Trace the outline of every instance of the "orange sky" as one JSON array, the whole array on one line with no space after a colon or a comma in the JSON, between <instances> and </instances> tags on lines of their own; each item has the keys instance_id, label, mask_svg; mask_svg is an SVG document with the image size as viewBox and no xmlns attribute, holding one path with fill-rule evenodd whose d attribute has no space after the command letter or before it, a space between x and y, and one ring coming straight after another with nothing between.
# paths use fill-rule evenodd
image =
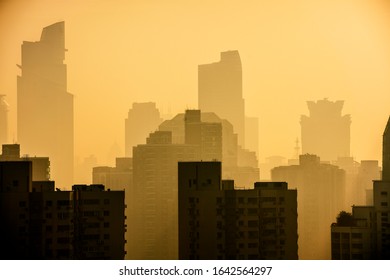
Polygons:
<instances>
[{"instance_id":1,"label":"orange sky","mask_svg":"<svg viewBox=\"0 0 390 280\"><path fill-rule=\"evenodd\" d=\"M345 100L344 113L352 115L351 138L351 153L357 159L381 159L381 138L390 110L390 2L385 0L318 0L190 1L74 0L0 0L0 94L6 94L10 109L10 140L16 139L16 76L20 73L16 65L20 63L20 47L23 41L38 41L42 28L55 22L65 20L68 74L68 89L75 97L75 156L81 159L92 154L96 155L100 164L105 164L109 150L116 142L124 154L124 120L133 102L155 101L162 112L174 114L197 106L197 65L218 61L220 52L237 49L240 53L243 67L244 94L247 115L260 117L260 160L272 155L293 156L296 137L300 137L300 114L308 114L306 101L327 98L331 100Z\"/></svg>"}]
</instances>

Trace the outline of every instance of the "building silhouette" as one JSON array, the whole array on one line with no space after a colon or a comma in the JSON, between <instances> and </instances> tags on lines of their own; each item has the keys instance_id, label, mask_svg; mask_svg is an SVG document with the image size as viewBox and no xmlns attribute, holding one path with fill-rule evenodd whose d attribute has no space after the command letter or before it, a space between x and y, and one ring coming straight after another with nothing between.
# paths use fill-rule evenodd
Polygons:
<instances>
[{"instance_id":1,"label":"building silhouette","mask_svg":"<svg viewBox=\"0 0 390 280\"><path fill-rule=\"evenodd\" d=\"M148 137L149 133L154 132L162 121L159 110L156 108L156 104L152 102L147 102L143 103L133 103L131 109L129 110L127 119L125 119L125 153L126 157L131 157L132 153L133 147L139 144L145 144L145 139Z\"/></svg>"},{"instance_id":2,"label":"building silhouette","mask_svg":"<svg viewBox=\"0 0 390 280\"><path fill-rule=\"evenodd\" d=\"M0 156L0 161L32 161L32 181L50 181L50 162L49 157L23 156L22 158L20 155L20 144L2 144L2 153Z\"/></svg>"},{"instance_id":3,"label":"building silhouette","mask_svg":"<svg viewBox=\"0 0 390 280\"><path fill-rule=\"evenodd\" d=\"M179 162L178 168L179 200L179 259L201 259L205 260L220 259L298 259L297 208L297 190L287 190L287 182L256 182L253 189L241 190L234 189L234 182L230 180L221 180L221 162Z\"/></svg>"},{"instance_id":4,"label":"building silhouette","mask_svg":"<svg viewBox=\"0 0 390 280\"><path fill-rule=\"evenodd\" d=\"M178 259L178 215L177 166L179 161L191 161L200 160L199 156L200 152L199 145L175 144L172 143L172 133L169 131L157 131L150 134L146 144L138 145L133 148L133 187L129 193L132 211L128 219L131 224L128 228L130 239L127 241L130 248L126 254L129 259Z\"/></svg>"},{"instance_id":5,"label":"building silhouette","mask_svg":"<svg viewBox=\"0 0 390 280\"><path fill-rule=\"evenodd\" d=\"M178 114L173 119L164 121L159 127L160 131L172 131L172 141L177 144L192 143L198 145L201 143L200 139L202 139L203 151L199 158L204 161L217 160L222 160L216 149L222 144L222 159L223 164L222 171L222 175L224 179L234 179L235 183L241 187L249 188L253 188L253 183L259 180L259 171L257 157L255 152L244 149L239 146L237 142L237 135L233 130L233 126L229 121L222 119L214 113L209 112L205 113L198 110L186 110L185 114ZM197 133L196 126L201 127L209 134L209 137L205 137L198 133L198 138L195 139L191 133L195 133ZM210 134L220 124L222 127L222 143L219 142L219 136ZM196 115L196 122L193 124L188 124L188 121L193 121ZM214 154L209 153L214 150ZM194 128L191 132L190 127ZM208 154L206 154L206 149Z\"/></svg>"},{"instance_id":6,"label":"building silhouette","mask_svg":"<svg viewBox=\"0 0 390 280\"><path fill-rule=\"evenodd\" d=\"M222 161L222 124L218 122L201 122L201 114L200 110L186 110L185 115L184 123L185 131L185 144L190 145L195 145L199 147L199 155L201 160L208 161L215 160Z\"/></svg>"},{"instance_id":7,"label":"building silhouette","mask_svg":"<svg viewBox=\"0 0 390 280\"><path fill-rule=\"evenodd\" d=\"M376 218L375 207L371 206L352 206L352 214L346 213L340 213L336 223L333 223L331 227L331 244L332 260L349 260L353 259L358 260L367 259L365 260L376 259L376 238L375 234L376 226L375 216ZM343 215L346 216L350 215L350 219L342 218Z\"/></svg>"},{"instance_id":8,"label":"building silhouette","mask_svg":"<svg viewBox=\"0 0 390 280\"><path fill-rule=\"evenodd\" d=\"M331 227L332 245L331 244L332 254L332 259L390 259L390 172L390 166L389 162L390 156L390 150L389 146L390 140L390 118L389 118L384 131L383 138L382 164L383 168L381 180L374 180L372 193L373 201L373 205L361 206L353 206L349 224L333 223ZM378 171L375 161L371 166L370 170L376 175Z\"/></svg>"},{"instance_id":9,"label":"building silhouette","mask_svg":"<svg viewBox=\"0 0 390 280\"><path fill-rule=\"evenodd\" d=\"M10 161L0 162L0 222L2 226L0 233L0 259L104 259L124 259L125 252L124 247L125 241L124 191L105 191L103 185L74 185L70 191L55 190L53 181L32 181L32 173L33 165L31 161Z\"/></svg>"},{"instance_id":10,"label":"building silhouette","mask_svg":"<svg viewBox=\"0 0 390 280\"><path fill-rule=\"evenodd\" d=\"M94 167L92 173L92 180L93 184L97 184L104 185L107 189L114 190L120 190L125 191L125 216L130 218L134 210L132 200L133 180L133 163L132 158L116 158L116 167L100 166ZM125 240L130 240L130 231L126 230L125 235ZM129 242L125 244L125 251L130 252L131 248L129 248ZM130 222L128 225L132 226L130 220L126 220L126 222Z\"/></svg>"},{"instance_id":11,"label":"building silhouette","mask_svg":"<svg viewBox=\"0 0 390 280\"><path fill-rule=\"evenodd\" d=\"M7 102L5 100L5 95L0 95L0 144L4 144L8 142L8 114L9 106Z\"/></svg>"},{"instance_id":12,"label":"building silhouette","mask_svg":"<svg viewBox=\"0 0 390 280\"><path fill-rule=\"evenodd\" d=\"M324 99L316 102L308 101L309 116L301 115L301 130L302 154L314 154L319 156L324 161L329 161L337 160L338 157L350 157L350 128L351 120L350 115L341 115L341 113L344 101L336 101L334 102Z\"/></svg>"},{"instance_id":13,"label":"building silhouette","mask_svg":"<svg viewBox=\"0 0 390 280\"><path fill-rule=\"evenodd\" d=\"M245 148L255 152L258 159L259 155L259 119L255 117L250 117L246 116L245 121L245 134L246 132L245 139Z\"/></svg>"},{"instance_id":14,"label":"building silhouette","mask_svg":"<svg viewBox=\"0 0 390 280\"><path fill-rule=\"evenodd\" d=\"M299 165L284 166L272 168L271 177L272 181L284 181L288 183L290 187L298 189L298 207L299 259L330 259L331 255L330 248L330 243L329 226L332 222L335 216L343 209L344 203L345 181L345 171L333 165L329 164L321 163L319 157L315 155L300 155L299 161Z\"/></svg>"},{"instance_id":15,"label":"building silhouette","mask_svg":"<svg viewBox=\"0 0 390 280\"><path fill-rule=\"evenodd\" d=\"M241 60L238 51L233 51L221 52L221 58L219 62L201 65L198 66L198 106L201 111L206 112L214 112L220 117L229 121L233 126L235 131L238 135L238 144L243 147L245 147L245 104L242 93L242 71Z\"/></svg>"},{"instance_id":16,"label":"building silhouette","mask_svg":"<svg viewBox=\"0 0 390 280\"><path fill-rule=\"evenodd\" d=\"M74 140L73 117L73 95L67 92L67 66L63 63L65 56L65 22L58 22L43 29L40 40L36 42L30 42L24 41L22 45L21 74L17 79L17 123L18 141L24 149L38 155L49 155L53 167L51 172L60 187L71 186L73 182Z\"/></svg>"}]
</instances>

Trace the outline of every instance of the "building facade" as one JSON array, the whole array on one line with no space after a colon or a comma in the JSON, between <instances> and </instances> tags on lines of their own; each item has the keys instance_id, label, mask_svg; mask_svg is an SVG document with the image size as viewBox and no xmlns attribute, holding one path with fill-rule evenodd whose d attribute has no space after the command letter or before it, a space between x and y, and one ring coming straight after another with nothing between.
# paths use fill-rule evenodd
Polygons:
<instances>
[{"instance_id":1,"label":"building facade","mask_svg":"<svg viewBox=\"0 0 390 280\"><path fill-rule=\"evenodd\" d=\"M178 171L179 189L179 259L298 259L297 208L297 190L287 190L287 183L281 182L257 182L252 190L240 190L234 189L234 182L230 180L221 180L221 162L180 162Z\"/></svg>"},{"instance_id":2,"label":"building facade","mask_svg":"<svg viewBox=\"0 0 390 280\"><path fill-rule=\"evenodd\" d=\"M273 168L271 174L273 181L284 181L288 183L290 187L298 189L298 214L299 244L299 259L318 259L322 260L331 258L329 225L333 222L334 217L343 209L344 205L345 179L345 171L333 165L321 163L319 157L315 155L301 155L299 161L299 165L284 166Z\"/></svg>"},{"instance_id":3,"label":"building facade","mask_svg":"<svg viewBox=\"0 0 390 280\"><path fill-rule=\"evenodd\" d=\"M65 22L58 22L43 29L40 40L36 42L30 42L24 41L22 45L21 75L17 77L17 123L18 141L25 150L40 156L45 155L49 156L54 167L51 171L52 176L60 187L68 187L73 184L74 144L73 95L67 92L67 66L63 63L65 56Z\"/></svg>"},{"instance_id":4,"label":"building facade","mask_svg":"<svg viewBox=\"0 0 390 280\"><path fill-rule=\"evenodd\" d=\"M235 50L236 51L230 51L222 52L220 61L215 63L199 65L198 68L198 108L204 112L214 112L220 117L226 119L233 124L234 130L238 135L238 144L245 148L245 103L242 92L242 67L239 52Z\"/></svg>"},{"instance_id":5,"label":"building facade","mask_svg":"<svg viewBox=\"0 0 390 280\"><path fill-rule=\"evenodd\" d=\"M300 123L301 127L302 154L314 154L319 156L324 161L330 161L337 160L338 157L350 157L350 131L351 119L350 115L342 115L341 111L343 107L344 101L338 101L332 102L326 99L324 99L316 102L308 101L309 116L302 115Z\"/></svg>"},{"instance_id":6,"label":"building facade","mask_svg":"<svg viewBox=\"0 0 390 280\"><path fill-rule=\"evenodd\" d=\"M127 158L132 156L133 147L141 144L145 144L145 140L149 134L155 131L163 120L160 116L160 113L156 106L156 104L152 102L146 102L142 103L133 103L132 108L128 111L128 115L125 121L125 154Z\"/></svg>"},{"instance_id":7,"label":"building facade","mask_svg":"<svg viewBox=\"0 0 390 280\"><path fill-rule=\"evenodd\" d=\"M119 260L125 257L125 216L124 191L105 191L103 185L76 185L69 191L55 190L53 181L32 181L32 169L33 165L31 161L6 161L0 163L0 220L2 227L0 234L0 259L16 260L27 259L111 259Z\"/></svg>"}]
</instances>

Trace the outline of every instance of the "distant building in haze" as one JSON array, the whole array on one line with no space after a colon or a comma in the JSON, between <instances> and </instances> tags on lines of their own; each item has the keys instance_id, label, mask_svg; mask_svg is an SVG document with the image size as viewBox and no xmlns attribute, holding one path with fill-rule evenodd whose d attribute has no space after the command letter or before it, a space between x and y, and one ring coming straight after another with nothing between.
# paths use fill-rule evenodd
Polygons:
<instances>
[{"instance_id":1,"label":"distant building in haze","mask_svg":"<svg viewBox=\"0 0 390 280\"><path fill-rule=\"evenodd\" d=\"M17 121L18 141L26 151L39 155L48 155L52 163L52 176L60 187L70 187L73 183L74 146L73 95L67 92L67 66L63 63L65 56L65 31L64 22L58 22L44 28L41 35L40 41L34 42L24 41L22 45L21 74L17 79Z\"/></svg>"},{"instance_id":2,"label":"distant building in haze","mask_svg":"<svg viewBox=\"0 0 390 280\"><path fill-rule=\"evenodd\" d=\"M255 117L246 117L245 120L245 134L246 132L245 139L245 148L255 152L258 159L259 157L259 119Z\"/></svg>"},{"instance_id":3,"label":"distant building in haze","mask_svg":"<svg viewBox=\"0 0 390 280\"><path fill-rule=\"evenodd\" d=\"M132 108L129 110L127 119L125 119L125 153L126 157L131 157L132 153L133 147L141 144L145 144L145 140L150 133L154 132L162 121L159 110L156 108L156 104L152 102L146 102L144 103L133 103Z\"/></svg>"},{"instance_id":4,"label":"distant building in haze","mask_svg":"<svg viewBox=\"0 0 390 280\"><path fill-rule=\"evenodd\" d=\"M257 157L255 152L244 149L237 145L237 135L233 130L233 126L229 121L222 119L214 113L208 112L209 113L200 112L200 110L186 110L185 114L178 114L173 119L164 121L159 127L160 131L172 131L172 142L178 144L190 143L203 146L200 160L206 161L213 160L221 160L219 153L220 145L222 144L222 159L223 164L222 169L222 175L224 179L234 179L236 184L242 187L249 188L253 188L253 183L259 180L259 171ZM220 137L215 134L219 125L222 125L222 142L220 144ZM197 138L191 135L198 134Z\"/></svg>"},{"instance_id":5,"label":"distant building in haze","mask_svg":"<svg viewBox=\"0 0 390 280\"><path fill-rule=\"evenodd\" d=\"M133 186L130 194L132 212L128 217L128 221L129 227L127 228L130 237L127 241L129 248L127 252L127 258L132 259L178 259L178 211L177 206L178 200L177 193L177 166L179 161L191 161L200 160L200 145L172 144L172 133L169 131L157 131L150 134L146 144L138 145L133 148Z\"/></svg>"},{"instance_id":6,"label":"distant building in haze","mask_svg":"<svg viewBox=\"0 0 390 280\"><path fill-rule=\"evenodd\" d=\"M8 113L9 107L8 103L4 100L5 95L0 95L0 144L4 144L8 142Z\"/></svg>"},{"instance_id":7,"label":"distant building in haze","mask_svg":"<svg viewBox=\"0 0 390 280\"><path fill-rule=\"evenodd\" d=\"M240 56L238 51L233 51L221 52L221 60L218 62L198 66L198 108L204 112L214 112L220 117L226 119L233 124L234 130L238 135L238 144L245 148L245 104L242 92L242 69Z\"/></svg>"},{"instance_id":8,"label":"distant building in haze","mask_svg":"<svg viewBox=\"0 0 390 280\"><path fill-rule=\"evenodd\" d=\"M343 107L344 101L338 101L332 102L324 99L316 102L308 101L307 104L310 112L309 116L301 116L301 130L302 154L316 154L324 161L329 161L337 160L338 157L350 157L350 131L351 119L350 115L346 115L342 116L341 113Z\"/></svg>"},{"instance_id":9,"label":"distant building in haze","mask_svg":"<svg viewBox=\"0 0 390 280\"><path fill-rule=\"evenodd\" d=\"M298 221L299 243L299 259L330 259L330 245L329 226L337 213L343 209L344 203L345 181L345 171L333 165L329 164L320 163L320 158L315 155L301 155L299 161L299 165L284 166L272 168L271 177L272 181L284 181L288 183L290 187L298 189Z\"/></svg>"},{"instance_id":10,"label":"distant building in haze","mask_svg":"<svg viewBox=\"0 0 390 280\"><path fill-rule=\"evenodd\" d=\"M234 189L234 182L230 180L221 180L221 162L179 162L178 170L179 206L179 259L201 259L205 260L220 259L298 259L297 208L297 190L287 190L287 182L265 182L255 183L254 189L240 190Z\"/></svg>"}]
</instances>

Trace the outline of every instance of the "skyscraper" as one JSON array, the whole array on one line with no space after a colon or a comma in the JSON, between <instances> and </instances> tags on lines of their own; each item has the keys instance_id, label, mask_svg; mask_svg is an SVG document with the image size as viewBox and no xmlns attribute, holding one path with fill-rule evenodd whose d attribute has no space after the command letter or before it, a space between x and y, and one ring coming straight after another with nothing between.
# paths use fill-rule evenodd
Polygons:
<instances>
[{"instance_id":1,"label":"skyscraper","mask_svg":"<svg viewBox=\"0 0 390 280\"><path fill-rule=\"evenodd\" d=\"M125 121L125 153L126 157L131 157L132 153L133 147L141 144L145 144L145 140L150 133L154 132L162 121L159 110L156 108L156 104L152 102L145 102L143 103L133 103L132 108L128 112L128 117Z\"/></svg>"},{"instance_id":2,"label":"skyscraper","mask_svg":"<svg viewBox=\"0 0 390 280\"><path fill-rule=\"evenodd\" d=\"M330 259L330 238L328 230L329 226L332 222L334 217L344 207L345 175L345 171L333 165L321 163L317 155L301 155L299 159L299 165L282 166L271 169L271 181L284 181L288 183L290 187L298 190L298 220L299 242L299 259Z\"/></svg>"},{"instance_id":3,"label":"skyscraper","mask_svg":"<svg viewBox=\"0 0 390 280\"><path fill-rule=\"evenodd\" d=\"M241 59L237 50L221 52L221 60L218 62L198 66L198 106L201 111L206 112L214 112L220 117L226 119L232 123L235 131L238 135L238 142L243 148L245 145L245 105L242 93L242 72Z\"/></svg>"},{"instance_id":4,"label":"skyscraper","mask_svg":"<svg viewBox=\"0 0 390 280\"><path fill-rule=\"evenodd\" d=\"M345 101L338 101L332 102L324 99L316 102L310 101L307 102L310 114L309 116L301 116L301 130L302 154L313 154L318 155L323 161L330 161L337 160L338 157L350 157L350 129L351 119L350 115L340 115Z\"/></svg>"},{"instance_id":5,"label":"skyscraper","mask_svg":"<svg viewBox=\"0 0 390 280\"><path fill-rule=\"evenodd\" d=\"M332 246L332 259L379 259L386 260L390 259L390 166L390 119L389 117L383 136L383 171L382 180L373 180L373 205L363 206L353 206L348 223L340 223L339 219L342 213L339 214L337 223L332 224L331 230Z\"/></svg>"},{"instance_id":6,"label":"skyscraper","mask_svg":"<svg viewBox=\"0 0 390 280\"><path fill-rule=\"evenodd\" d=\"M383 163L382 161L383 167L382 176L382 180L386 181L390 181L390 116L389 118L385 128L383 136L383 144L382 157Z\"/></svg>"},{"instance_id":7,"label":"skyscraper","mask_svg":"<svg viewBox=\"0 0 390 280\"><path fill-rule=\"evenodd\" d=\"M73 119L73 95L67 92L67 66L63 63L65 56L65 32L64 22L58 22L44 28L41 35L40 41L34 42L24 41L22 45L21 76L17 76L17 120L18 140L24 150L34 154L49 156L52 164L51 172L52 176L60 187L70 187L73 182L74 138Z\"/></svg>"},{"instance_id":8,"label":"skyscraper","mask_svg":"<svg viewBox=\"0 0 390 280\"><path fill-rule=\"evenodd\" d=\"M7 103L4 98L5 95L0 95L0 144L4 144L8 142L8 109L9 105Z\"/></svg>"},{"instance_id":9,"label":"skyscraper","mask_svg":"<svg viewBox=\"0 0 390 280\"><path fill-rule=\"evenodd\" d=\"M127 241L129 249L126 256L130 259L178 259L178 216L177 167L179 161L190 161L199 160L199 145L172 144L172 133L169 131L156 131L147 138L147 144L139 145L133 148L133 186L129 193L125 194L130 196L130 206L132 210L128 218L128 228L130 239Z\"/></svg>"}]
</instances>

